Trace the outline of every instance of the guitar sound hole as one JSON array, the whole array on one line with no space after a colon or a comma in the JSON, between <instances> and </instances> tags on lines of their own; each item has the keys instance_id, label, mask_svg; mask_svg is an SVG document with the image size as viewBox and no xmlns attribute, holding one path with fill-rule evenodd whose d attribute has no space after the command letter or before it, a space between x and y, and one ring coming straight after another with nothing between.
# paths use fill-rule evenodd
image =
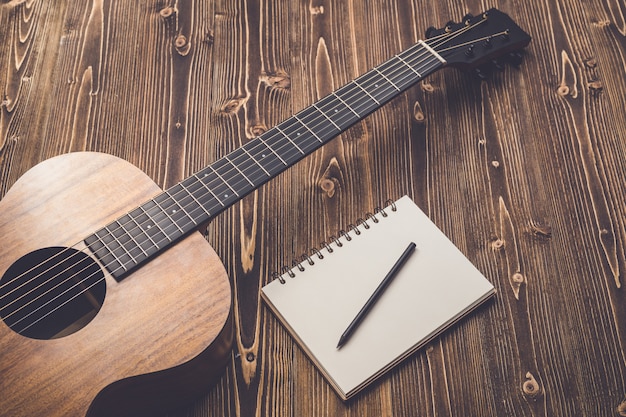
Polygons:
<instances>
[{"instance_id":1,"label":"guitar sound hole","mask_svg":"<svg viewBox=\"0 0 626 417\"><path fill-rule=\"evenodd\" d=\"M35 339L53 339L69 335L82 328L94 318L104 301L106 290L104 275L98 264L89 256L75 249L59 247L50 247L31 252L18 260L8 269L0 281L0 317L12 330L24 336Z\"/></svg>"}]
</instances>

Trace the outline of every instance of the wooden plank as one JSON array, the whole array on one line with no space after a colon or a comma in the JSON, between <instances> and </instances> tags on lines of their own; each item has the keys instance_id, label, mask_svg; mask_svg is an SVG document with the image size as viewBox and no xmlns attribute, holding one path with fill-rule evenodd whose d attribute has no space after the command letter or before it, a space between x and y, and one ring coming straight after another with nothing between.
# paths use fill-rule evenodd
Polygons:
<instances>
[{"instance_id":1,"label":"wooden plank","mask_svg":"<svg viewBox=\"0 0 626 417\"><path fill-rule=\"evenodd\" d=\"M168 416L251 415L412 415L429 416L626 415L626 307L623 282L626 265L626 198L623 193L626 147L626 78L626 8L617 0L493 2L534 36L521 67L494 74L487 83L449 69L436 73L233 207L207 226L206 237L225 263L234 291L235 346L232 361L220 383L195 403ZM29 168L41 160L69 151L92 150L114 154L136 164L161 186L168 186L196 171L421 38L426 28L482 11L483 2L403 0L357 2L267 0L138 2L131 8L120 2L13 1L0 5L0 197ZM496 299L409 359L402 366L349 403L342 403L276 320L259 302L258 291L275 272L379 205L408 193L499 290Z\"/></svg>"}]
</instances>

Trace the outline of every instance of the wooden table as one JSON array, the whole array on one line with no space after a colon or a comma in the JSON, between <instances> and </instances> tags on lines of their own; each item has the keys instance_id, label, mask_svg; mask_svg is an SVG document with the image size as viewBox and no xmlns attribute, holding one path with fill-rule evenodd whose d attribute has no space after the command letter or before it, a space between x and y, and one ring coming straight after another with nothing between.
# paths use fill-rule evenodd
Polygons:
<instances>
[{"instance_id":1,"label":"wooden table","mask_svg":"<svg viewBox=\"0 0 626 417\"><path fill-rule=\"evenodd\" d=\"M626 416L626 298L623 289L626 265L626 111L626 5L621 0L491 1L533 36L522 66L495 73L487 81L450 69L439 71L222 214L206 229L206 237L224 262L232 283L235 338L232 358L220 381L203 397L167 416ZM480 14L483 2L406 0L338 1L79 1L3 0L0 9L0 197L30 166L61 153L88 150L114 154L140 167L163 188L178 182L421 38L429 25L440 27L469 13ZM407 193L497 288L496 300L455 326L352 401L342 402L259 299L259 290L279 268L377 206Z\"/></svg>"}]
</instances>

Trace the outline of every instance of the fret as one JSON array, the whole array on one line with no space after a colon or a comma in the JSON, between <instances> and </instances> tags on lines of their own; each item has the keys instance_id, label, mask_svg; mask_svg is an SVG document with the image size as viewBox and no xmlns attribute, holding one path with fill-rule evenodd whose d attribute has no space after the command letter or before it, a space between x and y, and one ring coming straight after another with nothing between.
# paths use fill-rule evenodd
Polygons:
<instances>
[{"instance_id":1,"label":"fret","mask_svg":"<svg viewBox=\"0 0 626 417\"><path fill-rule=\"evenodd\" d=\"M412 71L419 77L421 78L422 76L419 72L405 61L400 55L396 55L395 58L397 58L399 60L407 67Z\"/></svg>"},{"instance_id":2,"label":"fret","mask_svg":"<svg viewBox=\"0 0 626 417\"><path fill-rule=\"evenodd\" d=\"M213 166L214 165L211 165L207 168L210 168L219 178L222 182L224 184L238 197L239 197L239 195L235 189L226 181L225 180ZM227 198L231 197L231 194L230 196L227 192L223 194L223 198Z\"/></svg>"},{"instance_id":3,"label":"fret","mask_svg":"<svg viewBox=\"0 0 626 417\"><path fill-rule=\"evenodd\" d=\"M97 236L105 229L102 229L88 237L84 241L89 250L98 258L103 266L112 274L119 273L120 268L123 268L122 263L118 261L101 239ZM125 270L121 272L127 272Z\"/></svg>"},{"instance_id":4,"label":"fret","mask_svg":"<svg viewBox=\"0 0 626 417\"><path fill-rule=\"evenodd\" d=\"M205 193L206 189L203 183L199 180L197 176L193 175L179 183L180 185L191 198L195 203L205 214L207 219L213 216L208 208L211 203L206 192Z\"/></svg>"},{"instance_id":5,"label":"fret","mask_svg":"<svg viewBox=\"0 0 626 417\"><path fill-rule=\"evenodd\" d=\"M280 158L280 156L271 148L269 146L261 136L260 136L251 141L246 144L241 148L246 150L250 154L254 154L256 159L266 172L273 176L280 172L284 169L286 162Z\"/></svg>"},{"instance_id":6,"label":"fret","mask_svg":"<svg viewBox=\"0 0 626 417\"><path fill-rule=\"evenodd\" d=\"M128 269L126 265L130 264L135 263L135 261L128 251L121 244L116 238L109 228L112 225L116 226L116 222L106 226L102 229L96 235L109 251L109 252L121 266L124 270Z\"/></svg>"},{"instance_id":7,"label":"fret","mask_svg":"<svg viewBox=\"0 0 626 417\"><path fill-rule=\"evenodd\" d=\"M399 87L394 83L382 72L376 68L374 68L374 72L375 71L380 75L392 86L398 91L401 91Z\"/></svg>"},{"instance_id":8,"label":"fret","mask_svg":"<svg viewBox=\"0 0 626 417\"><path fill-rule=\"evenodd\" d=\"M356 85L357 85L357 87L373 100L378 106L380 106L380 102L372 95L371 95L369 91L359 84L357 80L356 79L351 82Z\"/></svg>"},{"instance_id":9,"label":"fret","mask_svg":"<svg viewBox=\"0 0 626 417\"><path fill-rule=\"evenodd\" d=\"M267 143L263 138L263 135L262 135L257 138L257 139L261 141L266 147L268 149L280 160L285 167L289 166L288 165L286 161L270 146Z\"/></svg>"},{"instance_id":10,"label":"fret","mask_svg":"<svg viewBox=\"0 0 626 417\"><path fill-rule=\"evenodd\" d=\"M207 218L211 217L211 214L200 201L197 200L196 196L192 193L181 183L180 185L182 186L185 191L194 201L196 206L199 208L206 214ZM189 212L189 209L185 211Z\"/></svg>"},{"instance_id":11,"label":"fret","mask_svg":"<svg viewBox=\"0 0 626 417\"><path fill-rule=\"evenodd\" d=\"M389 83L386 80L379 72L372 70L354 80L372 95L379 104L384 103L398 94L396 89Z\"/></svg>"},{"instance_id":12,"label":"fret","mask_svg":"<svg viewBox=\"0 0 626 417\"><path fill-rule=\"evenodd\" d=\"M316 108L324 113L324 116L330 118L336 128L337 127L341 133L342 132L359 120L361 116L355 117L351 110L344 106L332 93L317 102Z\"/></svg>"},{"instance_id":13,"label":"fret","mask_svg":"<svg viewBox=\"0 0 626 417\"><path fill-rule=\"evenodd\" d=\"M219 203L222 207L226 207L224 203L213 191L204 181L204 179L209 177L209 173L205 172L202 174L202 178L198 177L198 173L194 175L203 186L206 190L208 190L215 200L219 202ZM204 171L208 170L210 168L206 167Z\"/></svg>"},{"instance_id":14,"label":"fret","mask_svg":"<svg viewBox=\"0 0 626 417\"><path fill-rule=\"evenodd\" d=\"M178 229L180 233L184 233L184 229L180 226L181 213L186 217L187 217L185 213L181 210L179 206L168 193L169 192L165 191L152 199L174 226Z\"/></svg>"},{"instance_id":15,"label":"fret","mask_svg":"<svg viewBox=\"0 0 626 417\"><path fill-rule=\"evenodd\" d=\"M336 92L330 93L335 97L350 110L354 113L357 118L359 119L361 118L360 114L355 111L351 106L340 97Z\"/></svg>"},{"instance_id":16,"label":"fret","mask_svg":"<svg viewBox=\"0 0 626 417\"><path fill-rule=\"evenodd\" d=\"M146 258L147 254L135 239L131 231L134 229L129 229L124 225L132 224L128 215L126 215L115 221L109 224L106 228L114 237L117 242L121 245L132 258L136 264Z\"/></svg>"},{"instance_id":17,"label":"fret","mask_svg":"<svg viewBox=\"0 0 626 417\"><path fill-rule=\"evenodd\" d=\"M141 216L147 218L140 208L138 208L121 217L120 221L125 220L125 224L132 223L135 225L130 229L129 233L131 237L141 248L144 253L149 257L158 251L159 247L150 235L143 229L147 225L140 221Z\"/></svg>"},{"instance_id":18,"label":"fret","mask_svg":"<svg viewBox=\"0 0 626 417\"><path fill-rule=\"evenodd\" d=\"M308 125L303 122L297 115L295 115L292 117L296 120L310 132L313 136L319 143L323 143L322 139L311 129L310 129Z\"/></svg>"},{"instance_id":19,"label":"fret","mask_svg":"<svg viewBox=\"0 0 626 417\"><path fill-rule=\"evenodd\" d=\"M188 229L184 226L190 223L194 224L198 224L203 217L205 212L204 208L197 201L186 189L180 182L164 192L164 194L167 194L174 203L168 207L173 218L184 231ZM192 222L182 223L185 217ZM193 213L199 210L201 211L198 215L194 215Z\"/></svg>"},{"instance_id":20,"label":"fret","mask_svg":"<svg viewBox=\"0 0 626 417\"><path fill-rule=\"evenodd\" d=\"M320 108L315 104L311 105L316 109L317 109L319 113L320 113L329 121L334 125L339 132L343 131L342 130L326 113L319 109Z\"/></svg>"},{"instance_id":21,"label":"fret","mask_svg":"<svg viewBox=\"0 0 626 417\"><path fill-rule=\"evenodd\" d=\"M278 125L274 128L283 135L302 155L304 155L305 152L295 144L291 138L290 138Z\"/></svg>"},{"instance_id":22,"label":"fret","mask_svg":"<svg viewBox=\"0 0 626 417\"><path fill-rule=\"evenodd\" d=\"M309 130L315 132L314 136L318 138L324 143L328 140L333 138L338 134L336 126L330 123L328 123L325 116L322 116L320 121L320 113L318 109L312 106L311 106L300 111L297 115L297 119L302 125L306 126Z\"/></svg>"},{"instance_id":23,"label":"fret","mask_svg":"<svg viewBox=\"0 0 626 417\"><path fill-rule=\"evenodd\" d=\"M95 255L96 255L111 274L117 274L124 273L129 269L129 265L134 264L134 260L109 231L108 226L106 226L85 240L86 244Z\"/></svg>"},{"instance_id":24,"label":"fret","mask_svg":"<svg viewBox=\"0 0 626 417\"><path fill-rule=\"evenodd\" d=\"M255 183L250 180L239 167L239 166L233 163L228 157L228 155L227 155L223 158L227 161L238 171L240 175L250 183L250 185L254 187L255 185Z\"/></svg>"},{"instance_id":25,"label":"fret","mask_svg":"<svg viewBox=\"0 0 626 417\"><path fill-rule=\"evenodd\" d=\"M249 153L245 147L246 146L242 146L240 149L253 161L261 168L266 175L266 176L271 177L271 175L260 162L259 162Z\"/></svg>"},{"instance_id":26,"label":"fret","mask_svg":"<svg viewBox=\"0 0 626 417\"><path fill-rule=\"evenodd\" d=\"M166 230L171 228L171 226L175 226L173 221L153 199L152 199L142 205L142 207L152 222L152 225L148 225L148 229L152 229L154 227L158 228L169 242L173 242L176 236L175 234L169 234ZM160 244L160 240L158 243Z\"/></svg>"}]
</instances>

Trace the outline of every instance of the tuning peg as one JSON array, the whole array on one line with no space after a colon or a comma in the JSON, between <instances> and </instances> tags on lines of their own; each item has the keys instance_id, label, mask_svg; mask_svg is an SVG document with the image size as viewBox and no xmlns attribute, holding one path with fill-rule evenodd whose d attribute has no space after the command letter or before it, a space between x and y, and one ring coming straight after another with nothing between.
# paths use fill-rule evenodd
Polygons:
<instances>
[{"instance_id":1,"label":"tuning peg","mask_svg":"<svg viewBox=\"0 0 626 417\"><path fill-rule=\"evenodd\" d=\"M451 20L447 22L445 26L445 31L448 32L452 31L452 26L458 25L457 24L457 23Z\"/></svg>"},{"instance_id":2,"label":"tuning peg","mask_svg":"<svg viewBox=\"0 0 626 417\"><path fill-rule=\"evenodd\" d=\"M462 19L463 23L464 22L468 20L473 18L474 16L471 14L469 13L465 15Z\"/></svg>"},{"instance_id":3,"label":"tuning peg","mask_svg":"<svg viewBox=\"0 0 626 417\"><path fill-rule=\"evenodd\" d=\"M521 64L523 57L522 53L517 51L516 52L512 52L508 54L508 58L511 63L515 66L519 66Z\"/></svg>"},{"instance_id":4,"label":"tuning peg","mask_svg":"<svg viewBox=\"0 0 626 417\"><path fill-rule=\"evenodd\" d=\"M434 32L438 30L435 27L431 26L429 27L428 27L425 33L426 38L428 39L433 37L434 36Z\"/></svg>"},{"instance_id":5,"label":"tuning peg","mask_svg":"<svg viewBox=\"0 0 626 417\"><path fill-rule=\"evenodd\" d=\"M499 71L503 71L504 70L504 66L496 59L494 59L491 61L492 67Z\"/></svg>"},{"instance_id":6,"label":"tuning peg","mask_svg":"<svg viewBox=\"0 0 626 417\"><path fill-rule=\"evenodd\" d=\"M482 80L486 80L488 77L488 75L480 68L475 68L474 71L474 75L482 81Z\"/></svg>"},{"instance_id":7,"label":"tuning peg","mask_svg":"<svg viewBox=\"0 0 626 417\"><path fill-rule=\"evenodd\" d=\"M484 48L489 49L493 46L492 43L492 37L490 36L486 39L484 40L483 45Z\"/></svg>"},{"instance_id":8,"label":"tuning peg","mask_svg":"<svg viewBox=\"0 0 626 417\"><path fill-rule=\"evenodd\" d=\"M472 57L474 54L474 44L471 44L465 52L465 55L468 57Z\"/></svg>"}]
</instances>

